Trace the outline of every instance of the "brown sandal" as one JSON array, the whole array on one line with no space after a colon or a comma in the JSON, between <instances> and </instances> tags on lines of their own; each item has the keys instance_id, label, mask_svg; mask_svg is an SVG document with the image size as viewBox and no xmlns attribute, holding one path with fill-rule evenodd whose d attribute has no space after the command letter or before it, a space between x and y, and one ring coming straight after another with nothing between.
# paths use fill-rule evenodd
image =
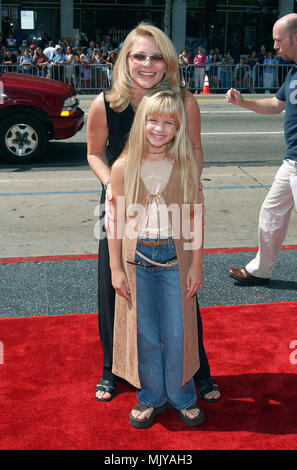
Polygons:
<instances>
[{"instance_id":1,"label":"brown sandal","mask_svg":"<svg viewBox=\"0 0 297 470\"><path fill-rule=\"evenodd\" d=\"M197 426L203 423L204 421L204 415L203 411L199 408L197 404L195 404L191 406L184 410L177 410L178 414L180 418L183 423L189 426ZM183 411L187 411L194 410L194 409L198 409L200 411L197 417L191 418L190 418L183 413Z\"/></svg>"},{"instance_id":2,"label":"brown sandal","mask_svg":"<svg viewBox=\"0 0 297 470\"><path fill-rule=\"evenodd\" d=\"M133 408L130 413L129 416L129 424L136 428L140 429L144 429L150 427L153 423L154 419L156 415L161 413L166 410L167 405L166 403L160 407L156 408L148 407L141 403L137 403ZM142 420L140 420L133 416L132 413L133 410L138 410L136 411L144 412L149 410L153 410L151 412L146 419Z\"/></svg>"}]
</instances>

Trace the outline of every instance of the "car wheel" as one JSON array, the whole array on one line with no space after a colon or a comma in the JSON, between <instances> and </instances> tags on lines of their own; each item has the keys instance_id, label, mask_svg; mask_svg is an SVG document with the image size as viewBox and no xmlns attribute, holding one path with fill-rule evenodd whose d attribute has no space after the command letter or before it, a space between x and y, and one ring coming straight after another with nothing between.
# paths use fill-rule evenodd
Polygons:
<instances>
[{"instance_id":1,"label":"car wheel","mask_svg":"<svg viewBox=\"0 0 297 470\"><path fill-rule=\"evenodd\" d=\"M0 155L5 161L9 163L26 164L35 162L41 159L46 152L48 141L47 131L44 125L35 119L24 114L18 114L4 119L0 127Z\"/></svg>"}]
</instances>

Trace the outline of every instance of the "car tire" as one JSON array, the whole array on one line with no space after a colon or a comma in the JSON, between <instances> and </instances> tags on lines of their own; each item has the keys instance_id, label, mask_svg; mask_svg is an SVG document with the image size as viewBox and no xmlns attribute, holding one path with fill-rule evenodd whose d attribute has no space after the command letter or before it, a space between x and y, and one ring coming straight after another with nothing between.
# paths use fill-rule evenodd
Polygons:
<instances>
[{"instance_id":1,"label":"car tire","mask_svg":"<svg viewBox=\"0 0 297 470\"><path fill-rule=\"evenodd\" d=\"M9 163L16 164L30 164L38 161L45 155L48 144L48 137L46 127L36 119L25 114L16 114L16 115L4 118L0 126L0 155L2 159Z\"/></svg>"}]
</instances>

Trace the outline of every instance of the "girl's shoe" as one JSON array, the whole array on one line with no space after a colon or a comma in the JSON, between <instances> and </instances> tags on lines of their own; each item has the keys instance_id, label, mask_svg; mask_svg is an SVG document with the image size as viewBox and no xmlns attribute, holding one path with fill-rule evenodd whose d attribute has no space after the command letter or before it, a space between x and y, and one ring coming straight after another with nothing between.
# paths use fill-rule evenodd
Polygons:
<instances>
[{"instance_id":1,"label":"girl's shoe","mask_svg":"<svg viewBox=\"0 0 297 470\"><path fill-rule=\"evenodd\" d=\"M155 417L166 409L167 405L166 402L163 406L156 408L148 407L141 403L137 403L133 408L130 413L129 416L129 424L134 427L140 429L144 429L150 427L153 423ZM132 410L140 411L141 413L146 412L146 419L142 420L140 420L132 415Z\"/></svg>"},{"instance_id":2,"label":"girl's shoe","mask_svg":"<svg viewBox=\"0 0 297 470\"><path fill-rule=\"evenodd\" d=\"M187 425L192 427L197 426L203 423L204 421L204 415L203 411L199 408L197 404L195 404L183 410L176 410L182 422ZM198 416L191 418L185 414L185 411L196 410L197 410L198 408L199 412Z\"/></svg>"}]
</instances>

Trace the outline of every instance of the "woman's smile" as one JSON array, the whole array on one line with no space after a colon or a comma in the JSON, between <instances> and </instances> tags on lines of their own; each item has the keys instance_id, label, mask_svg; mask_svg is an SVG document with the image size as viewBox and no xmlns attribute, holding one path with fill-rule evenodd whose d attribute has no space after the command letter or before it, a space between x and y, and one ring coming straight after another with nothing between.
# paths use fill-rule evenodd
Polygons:
<instances>
[{"instance_id":1,"label":"woman's smile","mask_svg":"<svg viewBox=\"0 0 297 470\"><path fill-rule=\"evenodd\" d=\"M164 60L154 61L147 56L162 56L162 54L152 37L139 36L135 41L129 57L129 69L130 77L135 88L142 88L146 90L150 89L162 80L166 70L166 64ZM142 55L148 57L143 61L135 60L133 56L138 55Z\"/></svg>"}]
</instances>

